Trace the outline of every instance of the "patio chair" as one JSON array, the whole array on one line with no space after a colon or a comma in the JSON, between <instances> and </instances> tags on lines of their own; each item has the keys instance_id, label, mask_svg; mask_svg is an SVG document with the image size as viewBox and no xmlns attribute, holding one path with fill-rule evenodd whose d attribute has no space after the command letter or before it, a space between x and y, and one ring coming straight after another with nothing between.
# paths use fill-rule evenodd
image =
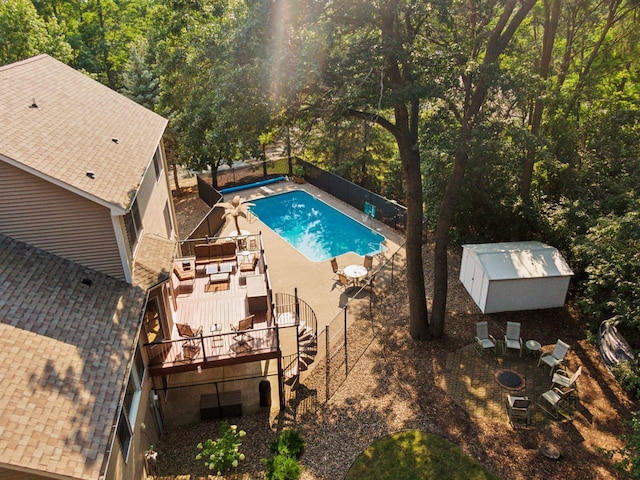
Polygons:
<instances>
[{"instance_id":1,"label":"patio chair","mask_svg":"<svg viewBox=\"0 0 640 480\"><path fill-rule=\"evenodd\" d=\"M540 357L538 363L539 367L543 362L551 368L549 376L553 374L554 369L563 363L566 355L570 346L564 342L558 339L554 348L552 352L543 353Z\"/></svg>"},{"instance_id":2,"label":"patio chair","mask_svg":"<svg viewBox=\"0 0 640 480\"><path fill-rule=\"evenodd\" d=\"M240 348L245 351L251 350L252 346L253 338L248 331L253 329L255 315L252 315L240 320L237 326L232 324L230 329L236 332L236 333L232 338L236 345L232 345L232 349L237 352Z\"/></svg>"},{"instance_id":3,"label":"patio chair","mask_svg":"<svg viewBox=\"0 0 640 480\"><path fill-rule=\"evenodd\" d=\"M344 273L338 273L338 279L340 283L340 284L345 292L350 288L352 287L352 284L351 286L347 277Z\"/></svg>"},{"instance_id":4,"label":"patio chair","mask_svg":"<svg viewBox=\"0 0 640 480\"><path fill-rule=\"evenodd\" d=\"M577 380L580 376L582 372L582 366L580 366L575 372L571 373L570 371L563 369L557 369L553 376L552 381L552 388L556 387L564 392L568 389L574 389L574 395L577 396Z\"/></svg>"},{"instance_id":5,"label":"patio chair","mask_svg":"<svg viewBox=\"0 0 640 480\"><path fill-rule=\"evenodd\" d=\"M180 336L184 338L188 338L190 340L184 344L193 344L197 337L199 337L202 332L202 326L199 326L195 332L189 324L182 324L176 323L176 327Z\"/></svg>"},{"instance_id":6,"label":"patio chair","mask_svg":"<svg viewBox=\"0 0 640 480\"><path fill-rule=\"evenodd\" d=\"M330 260L332 269L334 274L334 275L333 279L338 280L338 276L343 273L343 269L338 266L337 260L335 257Z\"/></svg>"},{"instance_id":7,"label":"patio chair","mask_svg":"<svg viewBox=\"0 0 640 480\"><path fill-rule=\"evenodd\" d=\"M373 256L369 255L365 255L363 263L363 265L368 271L372 270L373 266Z\"/></svg>"},{"instance_id":8,"label":"patio chair","mask_svg":"<svg viewBox=\"0 0 640 480\"><path fill-rule=\"evenodd\" d=\"M515 428L515 422L519 420L524 420L528 426L531 422L531 415L530 408L532 401L526 396L517 396L507 395L505 402L507 412L510 424Z\"/></svg>"},{"instance_id":9,"label":"patio chair","mask_svg":"<svg viewBox=\"0 0 640 480\"><path fill-rule=\"evenodd\" d=\"M488 322L485 321L476 323L476 335L474 345L474 347L481 357L485 349L494 349L494 355L497 355L496 348L497 342L493 336L488 333Z\"/></svg>"},{"instance_id":10,"label":"patio chair","mask_svg":"<svg viewBox=\"0 0 640 480\"><path fill-rule=\"evenodd\" d=\"M183 348L183 360L189 362L193 362L200 352L200 346L195 344L185 343L182 348Z\"/></svg>"},{"instance_id":11,"label":"patio chair","mask_svg":"<svg viewBox=\"0 0 640 480\"><path fill-rule=\"evenodd\" d=\"M566 406L568 403L568 399L574 394L574 389L570 389L564 392L557 388L551 388L551 389L541 394L538 404L543 410L551 415L555 418L559 418L560 412L562 410L566 412L570 416L571 416L570 412Z\"/></svg>"},{"instance_id":12,"label":"patio chair","mask_svg":"<svg viewBox=\"0 0 640 480\"><path fill-rule=\"evenodd\" d=\"M520 332L521 324L517 322L507 322L506 329L506 333L504 337L503 352L506 356L507 349L514 349L519 351L519 356L522 357L522 348L523 342L520 336Z\"/></svg>"},{"instance_id":13,"label":"patio chair","mask_svg":"<svg viewBox=\"0 0 640 480\"><path fill-rule=\"evenodd\" d=\"M256 267L259 260L259 254L255 253L250 261L242 261L239 265L238 269L241 276L250 275L254 275L255 273Z\"/></svg>"},{"instance_id":14,"label":"patio chair","mask_svg":"<svg viewBox=\"0 0 640 480\"><path fill-rule=\"evenodd\" d=\"M192 265L190 261L183 261L185 262L174 263L173 269L173 273L177 278L178 281L177 286L178 293L189 293L193 291L195 283L195 275L196 277L195 265Z\"/></svg>"}]
</instances>

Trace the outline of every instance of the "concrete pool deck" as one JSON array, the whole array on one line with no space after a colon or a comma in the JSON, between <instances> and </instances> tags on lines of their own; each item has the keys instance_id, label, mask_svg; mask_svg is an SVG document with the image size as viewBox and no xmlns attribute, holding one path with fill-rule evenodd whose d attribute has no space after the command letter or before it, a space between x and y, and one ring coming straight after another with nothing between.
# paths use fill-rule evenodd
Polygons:
<instances>
[{"instance_id":1,"label":"concrete pool deck","mask_svg":"<svg viewBox=\"0 0 640 480\"><path fill-rule=\"evenodd\" d=\"M239 218L240 228L255 233L262 233L273 293L293 293L297 287L300 299L309 304L316 314L318 321L318 332L341 312L344 305L349 301L365 301L352 298L356 290L350 291L346 294L333 279L333 274L329 260L318 262L312 262L252 214L249 219ZM295 190L303 190L325 202L358 222L363 223L363 212L359 211L309 183L299 184L289 181L284 181L268 185L267 191L258 187L235 192L225 195L225 202L237 195L248 201L277 193ZM367 220L366 225L386 238L387 251L383 254L387 259L398 250L397 262L405 264L404 236L382 223L374 220ZM364 257L352 252L337 256L338 264L342 267L351 264L362 264ZM233 221L227 221L220 235L225 236L236 229ZM376 260L374 267L379 264Z\"/></svg>"}]
</instances>

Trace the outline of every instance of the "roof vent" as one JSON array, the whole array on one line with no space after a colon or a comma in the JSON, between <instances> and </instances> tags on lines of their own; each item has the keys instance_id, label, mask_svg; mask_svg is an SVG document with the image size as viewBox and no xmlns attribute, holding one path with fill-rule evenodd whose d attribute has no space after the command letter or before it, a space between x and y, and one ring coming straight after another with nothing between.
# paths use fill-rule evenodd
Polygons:
<instances>
[{"instance_id":1,"label":"roof vent","mask_svg":"<svg viewBox=\"0 0 640 480\"><path fill-rule=\"evenodd\" d=\"M95 177L95 172L91 171L87 171L86 174L87 177L91 179L94 179Z\"/></svg>"},{"instance_id":2,"label":"roof vent","mask_svg":"<svg viewBox=\"0 0 640 480\"><path fill-rule=\"evenodd\" d=\"M87 286L91 286L92 284L92 280L88 278L85 278L81 280L81 283Z\"/></svg>"},{"instance_id":3,"label":"roof vent","mask_svg":"<svg viewBox=\"0 0 640 480\"><path fill-rule=\"evenodd\" d=\"M113 143L117 144L119 143L119 139L115 137L111 139Z\"/></svg>"},{"instance_id":4,"label":"roof vent","mask_svg":"<svg viewBox=\"0 0 640 480\"><path fill-rule=\"evenodd\" d=\"M32 108L36 109L40 107L38 105L35 98L33 98L32 103L29 108Z\"/></svg>"}]
</instances>

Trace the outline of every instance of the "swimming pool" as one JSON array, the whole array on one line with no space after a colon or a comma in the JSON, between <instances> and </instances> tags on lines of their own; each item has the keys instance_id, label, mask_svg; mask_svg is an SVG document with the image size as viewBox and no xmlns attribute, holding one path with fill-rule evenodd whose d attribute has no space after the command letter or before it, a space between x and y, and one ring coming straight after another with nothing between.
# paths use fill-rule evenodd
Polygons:
<instances>
[{"instance_id":1,"label":"swimming pool","mask_svg":"<svg viewBox=\"0 0 640 480\"><path fill-rule=\"evenodd\" d=\"M360 255L373 254L386 250L383 244L385 237L379 234L335 209L326 203L303 191L296 190L250 201L256 205L251 208L252 212L263 222L311 261L321 262L348 252L354 252Z\"/></svg>"}]
</instances>

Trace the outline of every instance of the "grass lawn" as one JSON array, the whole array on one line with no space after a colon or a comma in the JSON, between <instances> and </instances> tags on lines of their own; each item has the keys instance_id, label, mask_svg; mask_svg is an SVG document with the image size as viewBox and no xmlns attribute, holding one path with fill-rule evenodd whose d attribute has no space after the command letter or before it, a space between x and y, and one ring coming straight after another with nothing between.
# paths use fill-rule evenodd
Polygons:
<instances>
[{"instance_id":1,"label":"grass lawn","mask_svg":"<svg viewBox=\"0 0 640 480\"><path fill-rule=\"evenodd\" d=\"M500 480L495 476L485 471L483 467L473 459L465 454L458 446L446 440L439 436L414 430L409 430L396 433L383 438L373 443L359 456L351 467L345 480L353 480L365 478L369 480L429 480L433 479L464 480Z\"/></svg>"}]
</instances>

